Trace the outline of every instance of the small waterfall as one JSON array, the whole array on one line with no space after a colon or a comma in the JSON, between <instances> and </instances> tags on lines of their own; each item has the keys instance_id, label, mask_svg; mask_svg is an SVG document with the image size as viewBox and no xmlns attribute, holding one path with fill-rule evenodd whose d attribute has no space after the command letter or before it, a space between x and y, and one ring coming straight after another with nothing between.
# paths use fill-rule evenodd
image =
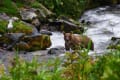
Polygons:
<instances>
[{"instance_id":1,"label":"small waterfall","mask_svg":"<svg viewBox=\"0 0 120 80\"><path fill-rule=\"evenodd\" d=\"M64 43L65 43L64 39L64 35L60 32L52 32L53 35L50 37L52 42L52 46L49 48L52 48L58 46L63 46L64 48Z\"/></svg>"}]
</instances>

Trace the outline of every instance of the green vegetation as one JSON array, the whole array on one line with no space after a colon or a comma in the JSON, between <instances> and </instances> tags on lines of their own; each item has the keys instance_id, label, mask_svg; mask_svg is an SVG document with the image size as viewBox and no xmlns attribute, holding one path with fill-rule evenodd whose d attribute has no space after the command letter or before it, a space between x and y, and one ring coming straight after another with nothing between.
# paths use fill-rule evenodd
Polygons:
<instances>
[{"instance_id":1,"label":"green vegetation","mask_svg":"<svg viewBox=\"0 0 120 80\"><path fill-rule=\"evenodd\" d=\"M40 3L44 5L46 7L52 11L58 16L63 15L67 16L71 18L78 19L83 12L87 9L93 8L96 7L103 5L105 5L116 4L120 2L117 0L0 0L0 12L4 12L10 15L14 15L19 16L19 8L24 7L28 7L39 8L40 4Z\"/></svg>"},{"instance_id":2,"label":"green vegetation","mask_svg":"<svg viewBox=\"0 0 120 80\"><path fill-rule=\"evenodd\" d=\"M66 57L65 57L64 61L63 61L58 58L52 60L48 60L48 62L37 62L37 59L35 58L31 61L26 61L22 59L17 56L11 61L12 65L13 66L9 66L9 74L7 73L5 73L4 65L2 63L1 66L0 72L1 78L1 80L119 80L120 78L120 58L120 51L118 50L114 51L110 51L112 52L101 56L92 57L87 55L88 51L86 50L83 51L76 51L71 54L72 53L66 53Z\"/></svg>"},{"instance_id":3,"label":"green vegetation","mask_svg":"<svg viewBox=\"0 0 120 80\"><path fill-rule=\"evenodd\" d=\"M6 13L10 15L18 15L18 11L17 7L14 3L13 4L11 0L0 0L0 13Z\"/></svg>"},{"instance_id":4,"label":"green vegetation","mask_svg":"<svg viewBox=\"0 0 120 80\"><path fill-rule=\"evenodd\" d=\"M13 26L14 26L12 30L10 31L15 33L19 32L29 34L33 33L32 32L32 27L28 26L28 25L20 21L16 21L18 22L13 22ZM7 28L8 22L6 21L0 20L0 26L1 30L0 28L0 33L3 34L7 32Z\"/></svg>"},{"instance_id":5,"label":"green vegetation","mask_svg":"<svg viewBox=\"0 0 120 80\"><path fill-rule=\"evenodd\" d=\"M86 6L86 4L85 6L86 0L40 0L38 1L47 7L47 8L51 10L55 13L56 13L57 16L64 15L72 18L76 18L80 17L81 12L82 13Z\"/></svg>"},{"instance_id":6,"label":"green vegetation","mask_svg":"<svg viewBox=\"0 0 120 80\"><path fill-rule=\"evenodd\" d=\"M28 34L32 34L32 28L33 27L29 26L23 22L21 21L17 21L19 22L15 22L13 23L14 29L13 27L13 32L19 32Z\"/></svg>"}]
</instances>

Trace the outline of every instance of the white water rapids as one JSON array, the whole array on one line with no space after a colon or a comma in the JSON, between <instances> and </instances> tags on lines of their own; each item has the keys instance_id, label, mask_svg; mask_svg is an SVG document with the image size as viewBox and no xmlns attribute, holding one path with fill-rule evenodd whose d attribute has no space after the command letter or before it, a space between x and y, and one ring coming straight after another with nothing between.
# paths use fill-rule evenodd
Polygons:
<instances>
[{"instance_id":1,"label":"white water rapids","mask_svg":"<svg viewBox=\"0 0 120 80\"><path fill-rule=\"evenodd\" d=\"M113 37L120 37L120 5L118 5L114 7L105 6L107 7L102 7L86 11L81 18L80 21L83 20L91 22L91 23L88 27L87 25L87 30L85 34L86 35L88 36L93 40L94 44L94 50L95 48L94 52L99 53L100 53L104 52L109 44L110 44L112 36ZM58 32L53 32L53 36L51 36L52 44L51 48L52 47L57 46L64 46L64 43L63 34Z\"/></svg>"},{"instance_id":2,"label":"white water rapids","mask_svg":"<svg viewBox=\"0 0 120 80\"><path fill-rule=\"evenodd\" d=\"M111 7L108 6L94 9L92 10L86 11L83 15L80 20L85 20L91 22L91 23L88 27L87 25L87 30L85 34L91 38L93 40L95 48L95 52L97 53L101 53L106 50L106 49L111 42L111 38L114 37L120 37L120 7L118 4L117 6Z\"/></svg>"}]
</instances>

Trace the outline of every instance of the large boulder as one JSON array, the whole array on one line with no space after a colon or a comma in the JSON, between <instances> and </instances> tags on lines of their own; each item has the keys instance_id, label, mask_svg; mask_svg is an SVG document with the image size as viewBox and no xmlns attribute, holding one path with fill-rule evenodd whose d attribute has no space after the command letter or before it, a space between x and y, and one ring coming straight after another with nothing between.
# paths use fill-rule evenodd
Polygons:
<instances>
[{"instance_id":1,"label":"large boulder","mask_svg":"<svg viewBox=\"0 0 120 80\"><path fill-rule=\"evenodd\" d=\"M45 49L50 47L51 45L51 43L50 36L46 35L36 34L38 35L29 36L25 36L23 41L25 42L30 46L29 51L41 50L45 50Z\"/></svg>"},{"instance_id":2,"label":"large boulder","mask_svg":"<svg viewBox=\"0 0 120 80\"><path fill-rule=\"evenodd\" d=\"M36 12L35 14L35 9L29 8L31 9L22 8L20 11L20 15L22 19L22 20L31 22L33 18L36 18L37 16Z\"/></svg>"},{"instance_id":3,"label":"large boulder","mask_svg":"<svg viewBox=\"0 0 120 80\"><path fill-rule=\"evenodd\" d=\"M74 21L72 21L68 19L58 19L58 20L50 22L49 23L48 28L52 31L56 30L61 31L69 32L74 31L80 31L78 32L83 33L84 32L84 28L78 23Z\"/></svg>"},{"instance_id":4,"label":"large boulder","mask_svg":"<svg viewBox=\"0 0 120 80\"><path fill-rule=\"evenodd\" d=\"M41 20L45 20L49 17L53 15L53 13L44 6L43 5L39 3L37 8L21 8L20 13L22 20L31 22L33 18L37 18L36 17L40 19Z\"/></svg>"},{"instance_id":5,"label":"large boulder","mask_svg":"<svg viewBox=\"0 0 120 80\"><path fill-rule=\"evenodd\" d=\"M0 38L0 45L1 43L0 47L1 47L7 50L10 50L14 48L21 51L21 50L28 51L45 50L47 47L48 49L51 45L51 43L50 36L46 35L42 35L40 34L36 35L32 35L26 36L25 34L21 33L10 33L8 34L2 35Z\"/></svg>"}]
</instances>

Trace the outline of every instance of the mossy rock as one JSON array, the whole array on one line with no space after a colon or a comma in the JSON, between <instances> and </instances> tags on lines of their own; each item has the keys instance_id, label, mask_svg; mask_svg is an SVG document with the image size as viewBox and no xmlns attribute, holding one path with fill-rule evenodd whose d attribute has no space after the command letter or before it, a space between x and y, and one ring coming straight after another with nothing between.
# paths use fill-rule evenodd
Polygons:
<instances>
[{"instance_id":1,"label":"mossy rock","mask_svg":"<svg viewBox=\"0 0 120 80\"><path fill-rule=\"evenodd\" d=\"M19 33L32 34L33 29L31 28L33 27L29 26L21 21L16 21L18 22L13 22L13 29L9 31L11 31L13 33ZM2 34L7 33L7 29L8 21L0 20L0 34Z\"/></svg>"},{"instance_id":2,"label":"mossy rock","mask_svg":"<svg viewBox=\"0 0 120 80\"><path fill-rule=\"evenodd\" d=\"M4 36L1 36L0 39L0 47L3 47L4 43L8 45L9 44L11 44L12 40Z\"/></svg>"},{"instance_id":3,"label":"mossy rock","mask_svg":"<svg viewBox=\"0 0 120 80\"><path fill-rule=\"evenodd\" d=\"M17 50L23 51L27 51L31 48L30 47L27 43L23 42L19 42L21 43L18 43L13 47Z\"/></svg>"},{"instance_id":4,"label":"mossy rock","mask_svg":"<svg viewBox=\"0 0 120 80\"><path fill-rule=\"evenodd\" d=\"M51 43L50 36L46 35L36 35L34 36L26 36L23 41L27 43L30 47L30 48L26 50L28 51L32 51L41 50L45 50L45 49L50 47L51 45Z\"/></svg>"},{"instance_id":5,"label":"mossy rock","mask_svg":"<svg viewBox=\"0 0 120 80\"><path fill-rule=\"evenodd\" d=\"M32 51L41 50L45 50L45 49L50 47L51 46L51 42L50 37L51 36L45 35L38 34L40 35L35 35L31 36L33 35L28 36L24 36L19 40L20 41L14 44L16 45L14 45L10 48L15 48L17 50L22 51L20 50L27 51ZM15 41L10 38L3 35L3 36L0 37L0 47L5 47L4 45L5 43L8 47L8 45L12 45L14 42Z\"/></svg>"}]
</instances>

